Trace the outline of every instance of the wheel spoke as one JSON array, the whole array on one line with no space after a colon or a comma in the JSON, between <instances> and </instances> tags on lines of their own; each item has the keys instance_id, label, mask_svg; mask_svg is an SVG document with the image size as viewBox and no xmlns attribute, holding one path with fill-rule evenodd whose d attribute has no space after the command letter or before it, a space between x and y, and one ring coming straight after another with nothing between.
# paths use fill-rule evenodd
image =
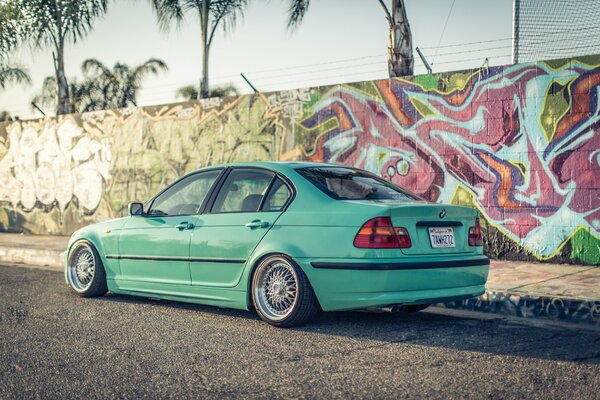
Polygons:
<instances>
[{"instance_id":1,"label":"wheel spoke","mask_svg":"<svg viewBox=\"0 0 600 400\"><path fill-rule=\"evenodd\" d=\"M258 287L259 304L262 311L274 319L281 319L291 312L296 302L297 282L296 272L292 266L280 259L264 267L260 272L260 284Z\"/></svg>"},{"instance_id":2,"label":"wheel spoke","mask_svg":"<svg viewBox=\"0 0 600 400\"><path fill-rule=\"evenodd\" d=\"M70 280L74 288L78 291L84 291L88 288L92 281L95 273L95 262L94 257L91 251L88 247L81 247L75 255L71 264L69 267Z\"/></svg>"}]
</instances>

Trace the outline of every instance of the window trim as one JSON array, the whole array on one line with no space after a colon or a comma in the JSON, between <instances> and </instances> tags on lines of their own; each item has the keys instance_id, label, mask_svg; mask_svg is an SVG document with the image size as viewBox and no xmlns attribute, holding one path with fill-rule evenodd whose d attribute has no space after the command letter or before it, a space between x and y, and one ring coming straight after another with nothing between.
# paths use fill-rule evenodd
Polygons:
<instances>
[{"instance_id":1,"label":"window trim","mask_svg":"<svg viewBox=\"0 0 600 400\"><path fill-rule=\"evenodd\" d=\"M157 218L180 217L202 215L205 205L211 196L217 185L221 180L223 175L227 168L219 167L211 168L194 171L181 177L174 182L163 189L150 199L146 204L148 204L147 211L144 212L143 216L149 218ZM194 214L163 215L151 215L148 213L151 209L156 199L172 187L181 181L190 177L203 173L211 172L213 171L220 171L200 206Z\"/></svg>"},{"instance_id":2,"label":"window trim","mask_svg":"<svg viewBox=\"0 0 600 400\"><path fill-rule=\"evenodd\" d=\"M235 166L233 167L226 167L227 171L222 177L218 183L219 183L218 187L215 187L210 199L203 209L203 214L212 215L241 214L271 212L277 212L281 213L285 212L296 196L296 189L290 179L278 171L263 167L249 166ZM285 204L281 208L280 210L261 210L264 199L264 196L258 210L250 212L245 211L213 212L212 209L217 197L230 173L234 170L238 170L240 169L251 169L265 171L272 173L274 175L267 189L267 195L274 181L278 178L287 186L291 194Z\"/></svg>"}]
</instances>

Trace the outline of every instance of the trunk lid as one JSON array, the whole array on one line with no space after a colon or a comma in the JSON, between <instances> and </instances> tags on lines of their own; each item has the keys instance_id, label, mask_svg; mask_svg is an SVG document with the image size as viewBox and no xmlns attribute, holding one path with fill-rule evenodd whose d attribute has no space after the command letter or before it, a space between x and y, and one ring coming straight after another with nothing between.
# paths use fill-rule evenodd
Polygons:
<instances>
[{"instance_id":1,"label":"trunk lid","mask_svg":"<svg viewBox=\"0 0 600 400\"><path fill-rule=\"evenodd\" d=\"M394 227L405 227L410 235L412 243L410 248L401 249L403 254L419 256L426 255L436 255L470 253L475 253L477 248L468 245L468 233L469 227L474 226L478 213L475 209L461 206L437 204L417 204L413 203L390 207L390 215Z\"/></svg>"}]
</instances>

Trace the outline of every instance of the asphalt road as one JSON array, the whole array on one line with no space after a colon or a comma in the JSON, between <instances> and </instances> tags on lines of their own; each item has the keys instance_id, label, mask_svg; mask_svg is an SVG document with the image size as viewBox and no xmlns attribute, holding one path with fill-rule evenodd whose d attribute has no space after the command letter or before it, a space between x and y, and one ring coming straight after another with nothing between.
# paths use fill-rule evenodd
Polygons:
<instances>
[{"instance_id":1,"label":"asphalt road","mask_svg":"<svg viewBox=\"0 0 600 400\"><path fill-rule=\"evenodd\" d=\"M325 313L309 326L286 330L269 327L252 313L171 302L111 295L98 299L82 299L71 293L58 272L13 266L0 265L0 399L25 398L213 398L233 397L254 398L540 398L600 399L600 332L587 328L524 322L488 315L439 309L413 314Z\"/></svg>"}]
</instances>

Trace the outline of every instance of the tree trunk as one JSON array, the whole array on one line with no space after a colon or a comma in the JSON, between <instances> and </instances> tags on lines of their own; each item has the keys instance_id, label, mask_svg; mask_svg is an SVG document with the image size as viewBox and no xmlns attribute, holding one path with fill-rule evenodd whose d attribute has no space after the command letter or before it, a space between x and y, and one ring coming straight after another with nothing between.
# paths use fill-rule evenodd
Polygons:
<instances>
[{"instance_id":1,"label":"tree trunk","mask_svg":"<svg viewBox=\"0 0 600 400\"><path fill-rule=\"evenodd\" d=\"M205 45L203 50L202 61L202 77L200 85L199 98L209 98L209 90L208 73L209 68L208 64L209 58L209 46Z\"/></svg>"},{"instance_id":2,"label":"tree trunk","mask_svg":"<svg viewBox=\"0 0 600 400\"><path fill-rule=\"evenodd\" d=\"M388 61L389 77L395 77L412 75L414 63L413 55L412 42L410 27L406 14L404 0L392 0L392 21L390 21L390 46L388 49Z\"/></svg>"},{"instance_id":3,"label":"tree trunk","mask_svg":"<svg viewBox=\"0 0 600 400\"><path fill-rule=\"evenodd\" d=\"M64 44L61 39L57 49L57 53L55 63L55 70L57 86L57 115L62 115L70 113L70 103L68 87L68 82L64 70Z\"/></svg>"},{"instance_id":4,"label":"tree trunk","mask_svg":"<svg viewBox=\"0 0 600 400\"><path fill-rule=\"evenodd\" d=\"M201 20L202 42L203 47L202 60L202 77L200 83L200 87L198 93L198 99L205 98L209 97L208 69L209 51L208 25L209 17L209 0L202 0Z\"/></svg>"}]
</instances>

